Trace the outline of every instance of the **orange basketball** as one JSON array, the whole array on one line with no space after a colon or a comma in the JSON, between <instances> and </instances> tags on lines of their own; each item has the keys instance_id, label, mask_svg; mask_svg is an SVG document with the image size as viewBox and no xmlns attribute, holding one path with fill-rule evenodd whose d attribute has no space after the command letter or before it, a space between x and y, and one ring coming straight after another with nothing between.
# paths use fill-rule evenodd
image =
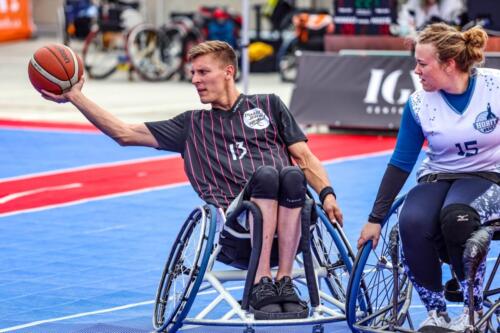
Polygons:
<instances>
[{"instance_id":1,"label":"orange basketball","mask_svg":"<svg viewBox=\"0 0 500 333\"><path fill-rule=\"evenodd\" d=\"M33 85L38 91L45 90L57 94L61 94L69 89L80 80L83 74L83 66L81 58L70 48L61 44L52 44L40 48L35 52L29 63L28 68L29 79Z\"/></svg>"}]
</instances>

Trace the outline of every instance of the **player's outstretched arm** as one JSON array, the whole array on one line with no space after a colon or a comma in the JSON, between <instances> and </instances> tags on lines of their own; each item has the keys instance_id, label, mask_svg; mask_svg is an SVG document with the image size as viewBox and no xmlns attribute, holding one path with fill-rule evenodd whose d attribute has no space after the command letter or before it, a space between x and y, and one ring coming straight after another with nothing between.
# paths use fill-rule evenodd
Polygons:
<instances>
[{"instance_id":1,"label":"player's outstretched arm","mask_svg":"<svg viewBox=\"0 0 500 333\"><path fill-rule=\"evenodd\" d=\"M104 133L113 139L122 146L141 146L158 147L158 143L147 127L143 124L128 124L122 121L111 113L107 111L85 96L81 91L84 83L83 76L78 83L73 86L70 90L60 95L58 95L42 90L42 97L48 100L58 103L63 103L70 102L94 125Z\"/></svg>"},{"instance_id":2,"label":"player's outstretched arm","mask_svg":"<svg viewBox=\"0 0 500 333\"><path fill-rule=\"evenodd\" d=\"M307 143L302 141L303 142L298 142L289 146L288 149L290 153L298 165L303 171L307 180L309 185L319 194L325 187L331 186L325 169L319 160L311 151ZM325 196L323 203L323 208L328 215L331 221L339 223L342 227L343 223L343 215L334 195L332 193Z\"/></svg>"}]
</instances>

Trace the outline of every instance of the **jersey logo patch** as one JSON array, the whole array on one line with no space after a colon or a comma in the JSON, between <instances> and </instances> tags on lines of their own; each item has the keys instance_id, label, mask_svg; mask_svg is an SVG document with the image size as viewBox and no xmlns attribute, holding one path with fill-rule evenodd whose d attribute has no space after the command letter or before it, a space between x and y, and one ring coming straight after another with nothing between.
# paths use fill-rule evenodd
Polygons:
<instances>
[{"instance_id":1,"label":"jersey logo patch","mask_svg":"<svg viewBox=\"0 0 500 333\"><path fill-rule=\"evenodd\" d=\"M490 133L495 129L498 122L498 118L491 110L490 104L488 103L486 111L482 112L476 117L474 125L474 128L480 132L484 134Z\"/></svg>"},{"instance_id":2,"label":"jersey logo patch","mask_svg":"<svg viewBox=\"0 0 500 333\"><path fill-rule=\"evenodd\" d=\"M266 114L262 110L258 108L254 108L245 112L243 116L245 125L250 128L255 129L260 129L258 130L264 129L268 127L270 123L269 119Z\"/></svg>"}]
</instances>

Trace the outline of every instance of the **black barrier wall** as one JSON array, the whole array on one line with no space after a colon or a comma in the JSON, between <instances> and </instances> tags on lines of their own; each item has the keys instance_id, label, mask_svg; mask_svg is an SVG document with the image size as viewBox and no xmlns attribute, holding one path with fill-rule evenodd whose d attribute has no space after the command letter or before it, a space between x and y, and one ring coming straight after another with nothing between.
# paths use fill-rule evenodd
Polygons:
<instances>
[{"instance_id":1,"label":"black barrier wall","mask_svg":"<svg viewBox=\"0 0 500 333\"><path fill-rule=\"evenodd\" d=\"M342 55L323 53L304 53L301 57L299 63L299 70L290 105L290 110L300 124L326 124L340 128L353 128L383 130L399 128L400 117L406 102L411 93L420 87L418 76L413 72L415 62L412 56L372 56ZM500 57L488 57L485 66L500 69Z\"/></svg>"}]
</instances>

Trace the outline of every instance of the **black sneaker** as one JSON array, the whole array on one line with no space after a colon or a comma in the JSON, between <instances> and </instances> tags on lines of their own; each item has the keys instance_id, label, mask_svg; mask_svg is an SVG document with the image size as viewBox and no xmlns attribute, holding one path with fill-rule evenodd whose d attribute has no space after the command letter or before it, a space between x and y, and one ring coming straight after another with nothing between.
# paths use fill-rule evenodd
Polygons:
<instances>
[{"instance_id":1,"label":"black sneaker","mask_svg":"<svg viewBox=\"0 0 500 333\"><path fill-rule=\"evenodd\" d=\"M283 312L289 314L289 318L305 318L308 316L309 310L306 302L300 299L296 292L296 288L293 283L292 279L288 276L285 276L281 279L276 281L275 284L278 290L280 302L283 309Z\"/></svg>"},{"instance_id":2,"label":"black sneaker","mask_svg":"<svg viewBox=\"0 0 500 333\"><path fill-rule=\"evenodd\" d=\"M283 311L279 303L279 299L278 292L271 278L267 277L262 277L258 284L254 285L251 290L249 303L251 312L254 313L254 317L256 320L269 319L273 319L273 314L279 314Z\"/></svg>"}]
</instances>

